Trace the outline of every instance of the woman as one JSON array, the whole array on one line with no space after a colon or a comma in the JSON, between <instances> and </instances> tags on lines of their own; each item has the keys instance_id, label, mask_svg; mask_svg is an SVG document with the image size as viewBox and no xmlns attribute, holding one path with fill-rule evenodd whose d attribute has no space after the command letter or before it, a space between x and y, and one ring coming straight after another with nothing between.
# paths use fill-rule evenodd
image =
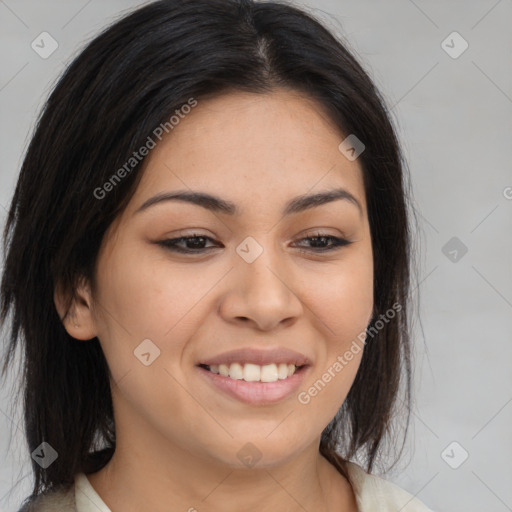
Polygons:
<instances>
[{"instance_id":1,"label":"woman","mask_svg":"<svg viewBox=\"0 0 512 512\"><path fill-rule=\"evenodd\" d=\"M164 0L141 7L97 36L66 70L47 102L27 152L10 209L5 234L6 258L2 284L2 323L12 310L13 324L3 372L20 344L24 354L23 378L25 422L36 482L21 510L105 511L232 510L429 511L417 498L370 472L384 456L384 441L397 442L393 429L403 387L406 407L410 404L410 362L407 324L410 247L405 176L395 133L372 81L346 48L310 15L285 4L227 0Z\"/></svg>"}]
</instances>

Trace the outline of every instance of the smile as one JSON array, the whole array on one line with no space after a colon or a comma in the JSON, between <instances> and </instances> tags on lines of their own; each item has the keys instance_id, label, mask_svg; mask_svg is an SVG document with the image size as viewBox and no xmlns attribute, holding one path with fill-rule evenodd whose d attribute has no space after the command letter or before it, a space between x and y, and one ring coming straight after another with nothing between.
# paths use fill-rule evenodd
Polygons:
<instances>
[{"instance_id":1,"label":"smile","mask_svg":"<svg viewBox=\"0 0 512 512\"><path fill-rule=\"evenodd\" d=\"M294 394L306 377L313 365L312 359L304 354L284 347L279 347L263 350L259 348L246 347L218 354L214 356L207 356L196 362L195 366L201 377L202 382L206 383L210 389L217 390L223 395L247 404L258 405L272 404L288 398Z\"/></svg>"},{"instance_id":2,"label":"smile","mask_svg":"<svg viewBox=\"0 0 512 512\"><path fill-rule=\"evenodd\" d=\"M243 380L247 382L265 382L263 383L275 382L279 380L284 380L294 375L296 370L302 367L294 364L278 363L273 363L264 365L260 365L249 363L244 364L236 363L231 364L209 365L199 365L211 372L235 380Z\"/></svg>"},{"instance_id":3,"label":"smile","mask_svg":"<svg viewBox=\"0 0 512 512\"><path fill-rule=\"evenodd\" d=\"M229 365L219 365L219 373L215 373L209 365L196 365L199 375L210 389L217 390L223 395L242 403L254 405L270 405L294 396L308 374L312 366L306 365L298 367L294 365L281 364L270 364L261 366L249 363L244 365L233 363ZM247 372L247 377L254 380L246 380L242 378L234 378L229 375L233 366L233 375ZM281 367L282 377L286 365L286 377L281 379L278 372ZM273 381L263 381L267 377ZM226 375L220 374L221 368ZM215 371L215 365L211 365Z\"/></svg>"}]
</instances>

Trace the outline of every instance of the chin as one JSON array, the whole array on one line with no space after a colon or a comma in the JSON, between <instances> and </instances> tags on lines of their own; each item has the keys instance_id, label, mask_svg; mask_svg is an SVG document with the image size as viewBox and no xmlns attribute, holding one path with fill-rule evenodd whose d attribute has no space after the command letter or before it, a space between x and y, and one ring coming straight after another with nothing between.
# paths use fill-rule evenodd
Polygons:
<instances>
[{"instance_id":1,"label":"chin","mask_svg":"<svg viewBox=\"0 0 512 512\"><path fill-rule=\"evenodd\" d=\"M301 444L290 443L290 435L285 441L281 436L271 439L273 434L266 438L260 434L253 437L249 435L245 434L242 439L236 439L232 440L222 453L211 453L218 463L225 465L233 469L268 469L288 463L299 455L306 447Z\"/></svg>"}]
</instances>

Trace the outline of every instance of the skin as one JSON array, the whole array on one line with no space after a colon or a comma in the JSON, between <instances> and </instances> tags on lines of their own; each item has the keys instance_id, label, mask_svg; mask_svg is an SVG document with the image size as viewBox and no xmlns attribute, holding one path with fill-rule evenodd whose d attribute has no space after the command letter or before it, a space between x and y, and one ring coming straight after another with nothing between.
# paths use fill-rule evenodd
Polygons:
<instances>
[{"instance_id":1,"label":"skin","mask_svg":"<svg viewBox=\"0 0 512 512\"><path fill-rule=\"evenodd\" d=\"M349 347L370 322L373 305L373 272L371 240L361 166L357 160L349 161L337 148L345 136L328 118L320 105L297 92L281 89L267 94L233 93L202 100L147 156L143 177L129 205L109 228L98 256L96 296L85 281L64 325L76 340L99 339L110 368L117 437L116 454L103 469L87 478L113 512L186 510L231 511L357 511L352 485L318 451L320 436L345 399L359 367L362 350L307 404L300 404L295 393L277 403L266 405L246 404L224 394L198 375L197 362L233 349L286 347L305 354L314 362L299 391L308 390ZM135 213L146 200L159 193L186 189L207 192L234 202L242 211L234 216L178 201L166 201ZM361 211L349 200L336 200L284 218L281 213L289 199L342 186L361 204ZM153 242L196 234L212 238L205 245L214 248L197 255L181 255ZM352 241L349 245L321 254L305 236L315 236L315 230ZM150 339L160 350L160 356L146 367L132 353L143 339ZM250 265L234 250L249 235L261 245L263 253ZM262 458L250 469L236 455L249 442L256 446ZM64 318L63 295L55 292L55 304ZM181 243L186 248L199 246Z\"/></svg>"}]
</instances>

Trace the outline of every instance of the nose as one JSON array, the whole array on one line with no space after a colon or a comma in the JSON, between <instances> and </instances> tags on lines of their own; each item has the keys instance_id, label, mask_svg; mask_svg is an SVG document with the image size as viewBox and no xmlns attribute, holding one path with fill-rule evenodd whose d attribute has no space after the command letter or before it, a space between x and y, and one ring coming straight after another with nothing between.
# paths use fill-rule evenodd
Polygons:
<instances>
[{"instance_id":1,"label":"nose","mask_svg":"<svg viewBox=\"0 0 512 512\"><path fill-rule=\"evenodd\" d=\"M253 262L249 263L235 253L235 268L229 274L227 285L228 290L223 296L220 306L220 313L226 321L231 323L252 324L254 328L263 331L272 330L281 324L292 325L303 312L303 305L296 290L298 281L297 276L276 252L266 248Z\"/></svg>"}]
</instances>

